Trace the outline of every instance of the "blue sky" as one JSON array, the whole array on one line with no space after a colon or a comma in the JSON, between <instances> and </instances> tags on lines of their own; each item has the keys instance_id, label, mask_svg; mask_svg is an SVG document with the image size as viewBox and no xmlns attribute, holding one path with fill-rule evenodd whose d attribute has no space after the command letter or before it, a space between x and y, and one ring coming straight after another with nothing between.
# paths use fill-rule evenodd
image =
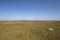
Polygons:
<instances>
[{"instance_id":1,"label":"blue sky","mask_svg":"<svg viewBox=\"0 0 60 40\"><path fill-rule=\"evenodd\" d=\"M60 0L0 0L0 20L60 20Z\"/></svg>"}]
</instances>

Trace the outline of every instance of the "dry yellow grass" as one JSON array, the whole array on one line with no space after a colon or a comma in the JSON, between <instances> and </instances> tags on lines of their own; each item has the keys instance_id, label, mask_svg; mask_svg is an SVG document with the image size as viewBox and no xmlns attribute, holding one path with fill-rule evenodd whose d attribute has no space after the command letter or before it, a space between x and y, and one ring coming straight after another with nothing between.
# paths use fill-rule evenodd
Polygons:
<instances>
[{"instance_id":1,"label":"dry yellow grass","mask_svg":"<svg viewBox=\"0 0 60 40\"><path fill-rule=\"evenodd\" d=\"M54 21L50 22L21 22L15 21L17 22L0 22L0 40L60 40L60 22L54 22L56 21L52 22ZM51 31L47 31L48 27L49 29L51 27L55 30L53 32Z\"/></svg>"}]
</instances>

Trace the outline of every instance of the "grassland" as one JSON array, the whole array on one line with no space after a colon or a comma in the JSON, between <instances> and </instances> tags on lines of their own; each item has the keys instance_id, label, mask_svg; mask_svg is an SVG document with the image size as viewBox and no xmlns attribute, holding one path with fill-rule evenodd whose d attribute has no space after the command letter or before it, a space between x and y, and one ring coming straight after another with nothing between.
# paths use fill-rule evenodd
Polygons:
<instances>
[{"instance_id":1,"label":"grassland","mask_svg":"<svg viewBox=\"0 0 60 40\"><path fill-rule=\"evenodd\" d=\"M55 22L51 21L50 22L48 21L37 21L39 22L35 21L34 22L32 21L29 22L29 21L24 22L26 21L22 22L16 21L12 22L14 21L6 22L8 21L4 22L3 21L1 22L0 23L0 40L60 40L60 21L53 21ZM53 31L47 31L48 27L49 29L51 27L55 30Z\"/></svg>"}]
</instances>

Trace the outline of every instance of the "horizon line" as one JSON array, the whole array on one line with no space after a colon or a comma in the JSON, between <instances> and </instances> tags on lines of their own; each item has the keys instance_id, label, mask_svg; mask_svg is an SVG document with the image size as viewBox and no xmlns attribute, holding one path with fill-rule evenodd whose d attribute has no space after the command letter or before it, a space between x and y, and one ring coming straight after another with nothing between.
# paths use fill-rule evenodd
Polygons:
<instances>
[{"instance_id":1,"label":"horizon line","mask_svg":"<svg viewBox=\"0 0 60 40\"><path fill-rule=\"evenodd\" d=\"M0 20L1 21L60 21L60 20Z\"/></svg>"}]
</instances>

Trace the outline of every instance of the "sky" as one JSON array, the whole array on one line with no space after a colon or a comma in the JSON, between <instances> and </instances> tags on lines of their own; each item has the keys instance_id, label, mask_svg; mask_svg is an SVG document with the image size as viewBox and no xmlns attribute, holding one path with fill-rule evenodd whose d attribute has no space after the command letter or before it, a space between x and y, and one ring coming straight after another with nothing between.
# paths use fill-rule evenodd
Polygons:
<instances>
[{"instance_id":1,"label":"sky","mask_svg":"<svg viewBox=\"0 0 60 40\"><path fill-rule=\"evenodd\" d=\"M60 0L0 0L0 20L60 20Z\"/></svg>"}]
</instances>

